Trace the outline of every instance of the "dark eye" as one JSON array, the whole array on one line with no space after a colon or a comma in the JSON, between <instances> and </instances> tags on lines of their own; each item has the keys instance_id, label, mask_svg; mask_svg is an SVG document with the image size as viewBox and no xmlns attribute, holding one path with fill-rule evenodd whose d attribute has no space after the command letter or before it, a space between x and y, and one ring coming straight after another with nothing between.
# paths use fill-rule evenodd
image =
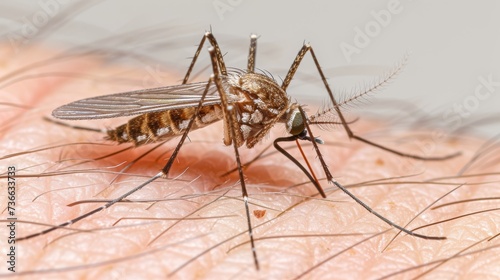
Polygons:
<instances>
[{"instance_id":1,"label":"dark eye","mask_svg":"<svg viewBox=\"0 0 500 280\"><path fill-rule=\"evenodd\" d=\"M286 123L286 128L289 133L293 135L297 135L303 132L305 128L303 117L298 108L296 108L289 113Z\"/></svg>"}]
</instances>

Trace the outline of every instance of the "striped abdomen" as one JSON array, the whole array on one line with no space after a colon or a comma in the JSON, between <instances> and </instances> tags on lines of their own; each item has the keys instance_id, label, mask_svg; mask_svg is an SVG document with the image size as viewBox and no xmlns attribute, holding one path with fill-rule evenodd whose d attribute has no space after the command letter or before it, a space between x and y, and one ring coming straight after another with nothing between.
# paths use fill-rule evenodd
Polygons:
<instances>
[{"instance_id":1,"label":"striped abdomen","mask_svg":"<svg viewBox=\"0 0 500 280\"><path fill-rule=\"evenodd\" d=\"M127 123L117 127L116 129L107 131L108 136L107 139L121 143L132 142L137 146L162 140L164 140L183 134L196 110L196 107L187 107L189 108L176 109L165 111L143 114L131 119ZM199 113L195 118L191 131L203 127L219 120L223 118L220 104L201 107Z\"/></svg>"}]
</instances>

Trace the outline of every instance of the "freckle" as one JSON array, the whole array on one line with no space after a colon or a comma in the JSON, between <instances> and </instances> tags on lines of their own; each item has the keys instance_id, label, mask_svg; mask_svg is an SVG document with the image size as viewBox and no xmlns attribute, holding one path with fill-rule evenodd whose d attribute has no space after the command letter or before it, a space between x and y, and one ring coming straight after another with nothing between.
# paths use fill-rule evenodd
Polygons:
<instances>
[{"instance_id":1,"label":"freckle","mask_svg":"<svg viewBox=\"0 0 500 280\"><path fill-rule=\"evenodd\" d=\"M448 145L453 146L457 146L458 143L459 145L458 139L455 137L451 138L447 140Z\"/></svg>"},{"instance_id":2,"label":"freckle","mask_svg":"<svg viewBox=\"0 0 500 280\"><path fill-rule=\"evenodd\" d=\"M385 164L383 160L379 158L375 161L375 164L379 166L383 166Z\"/></svg>"},{"instance_id":3,"label":"freckle","mask_svg":"<svg viewBox=\"0 0 500 280\"><path fill-rule=\"evenodd\" d=\"M396 205L395 202L391 201L388 203L390 210L395 210L396 209Z\"/></svg>"},{"instance_id":4,"label":"freckle","mask_svg":"<svg viewBox=\"0 0 500 280\"><path fill-rule=\"evenodd\" d=\"M266 212L266 210L254 210L253 213L255 217L259 219L265 216Z\"/></svg>"}]
</instances>

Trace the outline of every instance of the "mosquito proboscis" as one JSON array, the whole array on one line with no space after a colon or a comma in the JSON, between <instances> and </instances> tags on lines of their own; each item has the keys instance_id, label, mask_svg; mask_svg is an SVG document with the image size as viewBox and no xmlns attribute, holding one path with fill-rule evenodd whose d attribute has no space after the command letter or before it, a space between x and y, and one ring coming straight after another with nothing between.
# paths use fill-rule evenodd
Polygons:
<instances>
[{"instance_id":1,"label":"mosquito proboscis","mask_svg":"<svg viewBox=\"0 0 500 280\"><path fill-rule=\"evenodd\" d=\"M311 142L320 161L328 182L333 184L371 213L394 228L416 237L435 240L446 239L441 236L429 236L416 233L398 225L376 212L334 179L330 172L318 147L324 141L315 137L309 125L321 125L326 123L320 119L325 114L336 114L350 139L354 139L398 155L420 160L443 160L455 157L460 153L439 157L425 157L406 153L372 142L353 133L341 111L339 103L335 99L311 45L303 44L280 86L273 77L265 73L256 73L255 68L257 36L251 34L248 61L246 70L228 69L225 64L222 53L216 40L211 32L206 32L202 38L182 83L177 85L118 93L79 100L60 107L53 111L53 117L66 120L98 119L137 115L126 123L114 129L107 130L107 139L120 143L132 143L138 146L165 140L180 136L179 141L166 164L161 171L140 185L101 206L71 220L16 240L23 240L33 238L70 225L114 205L159 178L167 178L171 168L189 132L222 120L224 129L224 145L233 145L246 213L249 235L255 267L259 270L259 263L253 234L249 204L249 199L238 149L244 145L248 148L252 148L266 136L275 124L283 123L290 136L277 138L273 143L275 148L301 169L324 199L326 194L314 175L285 150L279 143L299 140ZM291 101L286 91L292 80L302 60L309 52L328 93L331 103L329 107L313 116L307 117L301 105ZM206 40L210 43L209 51L213 73L207 82L187 83Z\"/></svg>"}]
</instances>

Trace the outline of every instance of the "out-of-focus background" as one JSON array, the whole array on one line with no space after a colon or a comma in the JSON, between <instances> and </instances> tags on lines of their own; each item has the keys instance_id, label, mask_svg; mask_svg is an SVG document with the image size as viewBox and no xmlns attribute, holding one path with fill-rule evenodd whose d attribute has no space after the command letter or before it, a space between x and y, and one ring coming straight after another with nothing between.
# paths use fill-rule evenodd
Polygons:
<instances>
[{"instance_id":1,"label":"out-of-focus background","mask_svg":"<svg viewBox=\"0 0 500 280\"><path fill-rule=\"evenodd\" d=\"M277 78L284 78L287 70L303 43L308 42L312 45L335 93L350 93L354 87L363 88L409 53L409 61L405 69L394 81L375 96L368 99L369 103L354 109L363 112L375 104L379 109L396 98L405 101L397 109L410 112L430 114L452 129L469 124L486 116L494 116L493 123L499 123L500 89L500 1L413 1L409 0L345 1L275 1L253 0L165 1L156 0L136 1L113 0L101 1L52 0L24 1L12 1L0 2L1 39L11 46L12 55L22 53L23 45L49 42L55 45L100 47L148 56L151 60L135 62L147 72L177 71L181 78L203 33L211 28L219 42L229 66L244 68L248 50L249 34L259 34L257 67L270 71ZM294 85L289 89L289 94L303 103L325 103L326 95L310 57L307 57ZM493 136L499 131L500 125L482 126L482 132ZM206 52L200 65L208 65ZM409 105L415 105L419 108L414 111ZM152 83L162 83L157 79Z\"/></svg>"}]
</instances>

